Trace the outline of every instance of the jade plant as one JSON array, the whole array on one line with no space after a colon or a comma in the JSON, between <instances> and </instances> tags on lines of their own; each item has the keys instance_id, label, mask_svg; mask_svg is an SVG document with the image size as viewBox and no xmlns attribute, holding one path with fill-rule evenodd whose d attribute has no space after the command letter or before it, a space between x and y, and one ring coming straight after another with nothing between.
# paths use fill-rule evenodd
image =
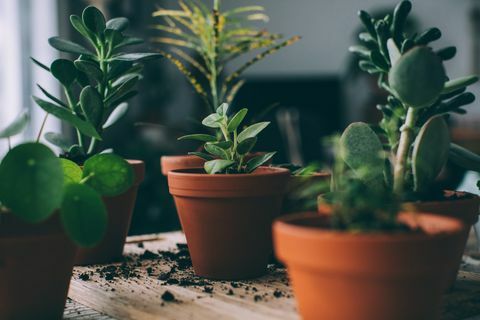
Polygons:
<instances>
[{"instance_id":1,"label":"jade plant","mask_svg":"<svg viewBox=\"0 0 480 320\"><path fill-rule=\"evenodd\" d=\"M431 196L433 183L449 158L469 169L478 169L480 165L480 158L450 141L449 130L446 120L452 113L461 114L467 113L463 107L474 101L474 95L466 91L467 87L478 80L477 76L470 76L449 80L443 62L453 58L456 53L456 47L448 47L438 50L432 48L431 43L442 36L438 28L431 28L419 34L407 34L404 29L406 19L412 7L411 1L401 1L392 13L380 19L373 19L366 11L360 11L359 16L365 27L365 32L360 33L359 37L364 46L354 46L349 49L360 56L359 68L367 72L378 76L378 85L388 93L387 103L377 106L384 116L378 126L373 126L363 123L352 123L345 131L341 139L343 159L352 170L356 171L365 166L371 168L368 175L363 176L364 181L379 188L391 189L396 194L405 198L419 198Z\"/></svg>"},{"instance_id":2,"label":"jade plant","mask_svg":"<svg viewBox=\"0 0 480 320\"><path fill-rule=\"evenodd\" d=\"M237 93L244 83L241 77L246 70L258 62L281 49L294 43L300 39L296 36L286 40L282 35L269 32L250 25L252 21L267 22L268 18L262 6L243 6L225 11L220 10L221 0L214 0L212 9L207 8L200 0L179 0L179 10L170 10L161 8L153 13L154 17L162 18L162 23L152 26L166 35L155 37L153 41L163 45L167 45L167 49L160 51L164 57L171 61L186 78L193 87L196 93L204 100L209 113L215 112L215 108L222 102L232 103ZM229 73L226 67L235 61L259 51L259 53Z\"/></svg>"},{"instance_id":3,"label":"jade plant","mask_svg":"<svg viewBox=\"0 0 480 320\"><path fill-rule=\"evenodd\" d=\"M28 223L37 224L49 219L57 213L66 232L76 244L86 247L94 246L102 239L106 229L107 219L106 209L101 196L110 196L122 193L132 185L133 172L129 165L121 158L112 154L100 154L90 158L84 164L83 169L70 160L58 158L49 148L37 141L24 143L13 147L9 144L9 151L0 163L0 224L2 215L10 214ZM0 132L0 138L7 139L20 133L26 125L28 117L23 113L19 118Z\"/></svg>"},{"instance_id":4,"label":"jade plant","mask_svg":"<svg viewBox=\"0 0 480 320\"><path fill-rule=\"evenodd\" d=\"M63 150L65 158L81 163L89 157L99 152L98 145L104 131L120 119L128 111L128 105L126 101L137 94L136 85L142 77L143 62L160 56L155 53L137 53L125 52L126 47L141 44L144 40L129 36L125 33L129 25L128 19L121 17L106 21L104 16L96 7L90 6L83 11L82 16L70 15L71 26L83 37L85 44L80 44L57 37L49 38L49 44L58 51L71 54L73 59L57 59L48 66L32 58L33 62L50 73L59 81L66 99L64 100L54 96L39 85L38 86L48 100L34 97L35 102L46 112L68 123L76 129L76 142L72 143L68 138L60 134L50 132L45 134L45 139Z\"/></svg>"},{"instance_id":5,"label":"jade plant","mask_svg":"<svg viewBox=\"0 0 480 320\"><path fill-rule=\"evenodd\" d=\"M244 119L248 112L246 108L242 109L232 116L228 116L229 105L225 102L217 108L216 112L209 115L202 122L203 125L216 131L218 135L200 134L193 134L180 137L179 140L195 140L204 142L203 148L206 153L200 152L191 152L188 154L197 156L205 160L204 169L209 174L233 174L252 173L260 166L268 162L275 155L275 151L251 158L247 162L246 157L254 147L257 142L257 135L269 125L269 122L262 122L250 125L241 130L239 130ZM222 137L219 142L218 136Z\"/></svg>"}]
</instances>

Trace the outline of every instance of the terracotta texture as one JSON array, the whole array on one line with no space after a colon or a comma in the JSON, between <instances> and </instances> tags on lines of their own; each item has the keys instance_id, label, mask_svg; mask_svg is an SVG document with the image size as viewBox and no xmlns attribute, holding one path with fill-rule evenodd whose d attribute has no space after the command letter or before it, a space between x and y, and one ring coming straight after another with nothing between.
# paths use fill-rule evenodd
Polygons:
<instances>
[{"instance_id":1,"label":"terracotta texture","mask_svg":"<svg viewBox=\"0 0 480 320\"><path fill-rule=\"evenodd\" d=\"M261 167L251 174L212 175L204 174L202 169L180 170L170 172L168 176L170 192L174 197L182 226L186 236L195 273L206 278L227 280L244 279L257 277L265 273L267 264L272 251L271 228L272 220L281 213L282 200L289 177L289 171L285 169L265 167Z\"/></svg>"},{"instance_id":2,"label":"terracotta texture","mask_svg":"<svg viewBox=\"0 0 480 320\"><path fill-rule=\"evenodd\" d=\"M135 160L128 160L134 170L135 177L132 187L123 194L113 197L104 197L104 202L107 209L108 217L108 223L106 233L101 243L93 248L80 248L75 263L77 265L82 265L106 263L118 260L122 257L125 242L130 226L132 215L135 205L136 198L139 185L143 181L145 173L145 165L143 161Z\"/></svg>"},{"instance_id":3,"label":"terracotta texture","mask_svg":"<svg viewBox=\"0 0 480 320\"><path fill-rule=\"evenodd\" d=\"M286 264L302 318L308 320L312 319L401 320L430 320L439 318L442 295L444 291L444 280L449 270L446 262L455 250L455 244L461 236L463 225L456 219L426 214L401 214L401 220L412 226L417 225L424 229L424 233L370 234L354 234L329 230L325 228L328 218L314 213L307 213L282 217L275 222L273 227L275 248L278 258Z\"/></svg>"},{"instance_id":4,"label":"terracotta texture","mask_svg":"<svg viewBox=\"0 0 480 320\"><path fill-rule=\"evenodd\" d=\"M0 319L5 320L43 319L47 320L62 319L72 272L75 254L77 249L64 233L57 217L41 224L29 225L14 219L5 220L0 213Z\"/></svg>"}]
</instances>

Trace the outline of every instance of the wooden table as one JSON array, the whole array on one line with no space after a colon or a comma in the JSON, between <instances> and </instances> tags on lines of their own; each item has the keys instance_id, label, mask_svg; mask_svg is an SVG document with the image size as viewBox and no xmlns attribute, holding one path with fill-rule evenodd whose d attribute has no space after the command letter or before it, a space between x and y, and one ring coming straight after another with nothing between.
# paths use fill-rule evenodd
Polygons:
<instances>
[{"instance_id":1,"label":"wooden table","mask_svg":"<svg viewBox=\"0 0 480 320\"><path fill-rule=\"evenodd\" d=\"M271 264L267 275L253 281L230 282L226 281L209 281L194 276L184 243L185 239L181 231L136 237L130 237L125 248L125 261L110 265L79 267L75 268L65 312L65 319L90 319L101 320L124 319L250 319L299 319L296 309L294 297L284 269ZM455 289L445 296L445 304L442 320L480 319L480 261L468 258L462 268Z\"/></svg>"}]
</instances>

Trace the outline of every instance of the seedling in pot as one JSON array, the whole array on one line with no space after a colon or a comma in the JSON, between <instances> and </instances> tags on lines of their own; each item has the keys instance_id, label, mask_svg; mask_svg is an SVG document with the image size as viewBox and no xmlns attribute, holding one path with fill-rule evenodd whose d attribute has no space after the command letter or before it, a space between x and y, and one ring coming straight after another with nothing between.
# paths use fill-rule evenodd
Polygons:
<instances>
[{"instance_id":1,"label":"seedling in pot","mask_svg":"<svg viewBox=\"0 0 480 320\"><path fill-rule=\"evenodd\" d=\"M47 66L32 58L33 62L53 75L60 82L67 100L65 101L52 95L39 85L47 100L38 97L34 97L35 102L46 112L68 123L75 128L77 134L76 143L72 143L63 135L56 133L45 133L45 139L63 150L65 157L78 163L99 152L98 143L102 138L103 132L117 122L128 110L127 101L137 94L136 85L142 77L143 62L160 57L155 53L125 53L125 48L143 43L142 39L129 36L125 33L129 24L128 19L121 17L107 21L101 12L93 6L89 6L83 12L81 17L74 15L70 15L70 21L75 30L84 38L86 46L58 37L49 38L49 44L59 51L73 55L75 59L57 59Z\"/></svg>"},{"instance_id":2,"label":"seedling in pot","mask_svg":"<svg viewBox=\"0 0 480 320\"><path fill-rule=\"evenodd\" d=\"M241 125L248 111L245 107L229 118L228 114L229 104L223 103L216 111L205 118L202 122L203 125L216 131L218 135L198 134L194 134L181 137L179 140L195 140L204 142L203 147L206 153L202 152L190 152L189 154L203 158L207 161L204 166L205 171L209 174L234 174L251 173L261 166L269 161L275 154L275 152L267 153L253 158L247 161L245 159L248 154L252 151L258 140L257 135L269 125L269 122L262 122L250 125L240 131ZM221 137L220 141L217 137Z\"/></svg>"}]
</instances>

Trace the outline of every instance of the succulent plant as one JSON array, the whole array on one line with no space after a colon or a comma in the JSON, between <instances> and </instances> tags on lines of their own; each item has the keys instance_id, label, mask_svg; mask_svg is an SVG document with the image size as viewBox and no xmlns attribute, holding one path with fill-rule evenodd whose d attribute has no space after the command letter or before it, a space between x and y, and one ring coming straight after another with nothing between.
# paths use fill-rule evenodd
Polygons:
<instances>
[{"instance_id":1,"label":"succulent plant","mask_svg":"<svg viewBox=\"0 0 480 320\"><path fill-rule=\"evenodd\" d=\"M257 143L257 135L269 125L269 122L262 122L250 125L239 132L239 129L248 111L245 107L231 117L228 116L229 105L225 102L217 108L216 112L211 114L202 120L202 124L207 127L216 130L218 134L216 136L205 134L194 134L181 137L178 140L195 140L204 142L203 149L207 152L190 152L189 154L203 158L207 161L204 166L205 171L209 174L231 174L252 173L260 166L268 162L275 154L275 152L268 153L254 157L246 161L246 157ZM223 138L218 139L219 136Z\"/></svg>"},{"instance_id":2,"label":"succulent plant","mask_svg":"<svg viewBox=\"0 0 480 320\"><path fill-rule=\"evenodd\" d=\"M77 143L71 143L69 139L58 133L45 133L45 139L63 150L65 157L79 163L98 152L97 145L102 139L103 132L121 118L129 110L126 101L136 95L135 86L142 76L143 62L160 56L155 53L127 53L123 51L126 47L143 43L142 39L131 37L125 34L129 24L128 19L121 17L107 21L102 13L96 7L88 6L83 12L81 17L74 15L70 15L70 21L75 30L84 38L87 47L59 37L53 37L49 39L49 44L56 50L74 55L75 59L58 59L52 62L49 67L32 58L33 62L53 75L60 82L67 100L65 101L52 95L39 85L38 86L48 100L34 97L35 102L46 112L70 124L75 128L77 135Z\"/></svg>"},{"instance_id":3,"label":"succulent plant","mask_svg":"<svg viewBox=\"0 0 480 320\"><path fill-rule=\"evenodd\" d=\"M349 126L342 136L343 156L346 163L354 170L361 166L367 165L371 167L371 176L364 177L368 182L381 188L392 189L397 195L404 196L414 194L418 196L428 194L434 181L449 158L469 169L479 170L480 158L468 151L450 142L449 131L445 119L452 113L463 114L467 112L462 108L474 101L475 97L465 89L478 80L478 76L469 76L449 81L442 62L453 58L456 53L456 47L448 47L435 51L429 44L442 36L438 28L431 28L420 34L409 35L404 30L405 21L412 7L411 1L401 1L392 13L381 19L373 19L366 11L360 11L359 16L367 31L358 35L364 45L351 47L350 51L360 56L359 67L368 73L378 75L378 85L389 93L387 104L377 106L384 116L378 126L371 126L364 123L356 123ZM384 154L379 160L375 157L380 153Z\"/></svg>"},{"instance_id":4,"label":"succulent plant","mask_svg":"<svg viewBox=\"0 0 480 320\"><path fill-rule=\"evenodd\" d=\"M163 22L153 27L158 30L164 32L166 36L153 38L154 42L168 46L166 50L160 51L162 55L171 61L185 76L196 92L205 102L209 113L215 112L215 108L222 102L232 103L237 93L245 82L239 78L248 68L284 47L291 45L300 39L297 35L285 41L282 35L271 33L263 29L259 29L246 24L252 21L268 21L268 17L261 6L251 6L239 7L226 11L220 11L220 0L214 0L212 11L199 0L179 0L180 10L170 10L161 8L153 13L154 17L162 18ZM258 50L264 50L232 72L227 74L227 64L241 57Z\"/></svg>"}]
</instances>

